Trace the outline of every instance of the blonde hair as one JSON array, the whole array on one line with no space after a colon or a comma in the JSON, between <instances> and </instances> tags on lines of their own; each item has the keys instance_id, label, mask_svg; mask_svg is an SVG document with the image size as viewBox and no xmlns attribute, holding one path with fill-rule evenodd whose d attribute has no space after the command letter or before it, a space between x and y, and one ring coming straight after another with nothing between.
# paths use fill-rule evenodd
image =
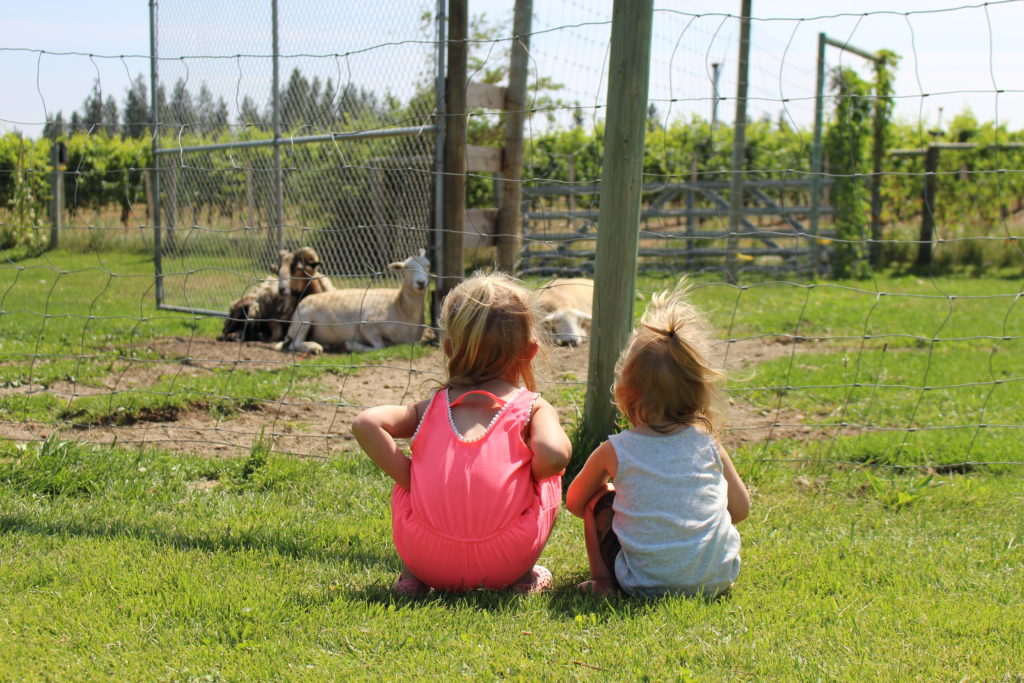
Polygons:
<instances>
[{"instance_id":1,"label":"blonde hair","mask_svg":"<svg viewBox=\"0 0 1024 683\"><path fill-rule=\"evenodd\" d=\"M710 334L705 316L685 298L689 291L684 281L674 291L655 294L650 305L641 318L640 324L633 332L616 366L616 380L613 389L616 405L633 426L643 424L659 432L668 432L677 424L697 424L714 434L719 425L721 392L720 385L725 376L721 370L713 366L709 360Z\"/></svg>"},{"instance_id":2,"label":"blonde hair","mask_svg":"<svg viewBox=\"0 0 1024 683\"><path fill-rule=\"evenodd\" d=\"M451 345L447 361L448 387L473 386L492 379L515 377L532 391L536 386L529 349L531 343L540 340L538 317L532 293L516 280L502 273L478 273L456 286L443 300L440 323L444 342Z\"/></svg>"}]
</instances>

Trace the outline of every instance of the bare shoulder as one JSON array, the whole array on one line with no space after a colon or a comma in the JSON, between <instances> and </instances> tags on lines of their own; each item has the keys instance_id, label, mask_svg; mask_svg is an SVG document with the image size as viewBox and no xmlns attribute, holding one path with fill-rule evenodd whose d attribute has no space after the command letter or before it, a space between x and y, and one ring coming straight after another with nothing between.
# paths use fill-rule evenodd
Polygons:
<instances>
[{"instance_id":1,"label":"bare shoulder","mask_svg":"<svg viewBox=\"0 0 1024 683\"><path fill-rule=\"evenodd\" d=\"M531 415L536 415L539 410L550 411L557 415L556 409L542 396L538 394L532 403Z\"/></svg>"}]
</instances>

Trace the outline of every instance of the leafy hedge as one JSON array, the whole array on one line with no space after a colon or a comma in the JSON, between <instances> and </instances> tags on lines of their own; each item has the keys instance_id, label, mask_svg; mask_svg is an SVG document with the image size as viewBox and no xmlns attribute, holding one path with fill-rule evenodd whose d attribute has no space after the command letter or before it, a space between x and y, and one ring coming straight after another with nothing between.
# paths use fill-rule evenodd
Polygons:
<instances>
[{"instance_id":1,"label":"leafy hedge","mask_svg":"<svg viewBox=\"0 0 1024 683\"><path fill-rule=\"evenodd\" d=\"M1024 150L994 150L986 145L1024 141L1024 133L991 122L979 123L968 110L953 118L948 131L927 131L918 122L894 121L886 129L887 148L922 148L935 141L978 143L979 147L968 151L943 151L940 156L936 217L942 237L995 236L1006 234L1003 217L1019 209L1024 190ZM295 209L309 227L331 227L362 210L356 205L380 190L371 172L381 158L401 150L399 140L385 138L346 144L344 156L331 144L284 148L286 182L303 204ZM119 206L126 220L128 206L145 201L144 170L153 166L150 140L81 133L67 139L66 199L69 211ZM659 121L652 115L648 129L644 168L646 182L689 180L695 169L700 180L729 180L732 130L721 123L714 129L703 119ZM10 245L47 222L47 207L50 200L50 140L30 140L14 132L0 136L0 249ZM190 157L183 172L204 174L202 182L189 183L188 206L211 215L231 216L242 208L257 174L256 192L269 192L270 147ZM536 132L527 139L524 179L528 182L569 182L571 164L575 184L595 183L601 176L604 124ZM811 133L781 120L759 119L748 124L746 160L749 178L806 178L810 170ZM887 157L883 164L882 205L883 239L891 239L897 226L903 226L899 240L916 238L909 226L920 218L924 157ZM826 157L826 173L848 168L870 170L871 144L841 145L849 105L825 131L837 143L827 150L832 154L858 155L853 164L840 164ZM847 185L854 192L857 212L836 219L851 222L854 236L867 236L867 177ZM494 205L488 178L470 178L467 201L471 207ZM217 134L167 137L164 147L219 141ZM235 140L266 139L268 132L252 126L231 137ZM806 191L793 191L776 199L790 205L808 205ZM889 244L885 262L909 260L909 251ZM582 196L578 203L596 202L596 196ZM367 127L371 122L352 121L353 128Z\"/></svg>"}]
</instances>

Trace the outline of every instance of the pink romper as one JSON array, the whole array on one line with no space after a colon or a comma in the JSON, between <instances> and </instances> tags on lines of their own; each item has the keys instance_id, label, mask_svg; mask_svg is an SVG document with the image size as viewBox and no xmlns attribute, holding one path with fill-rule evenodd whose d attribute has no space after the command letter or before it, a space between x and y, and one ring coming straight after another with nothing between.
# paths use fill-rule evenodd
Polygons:
<instances>
[{"instance_id":1,"label":"pink romper","mask_svg":"<svg viewBox=\"0 0 1024 683\"><path fill-rule=\"evenodd\" d=\"M561 502L561 475L534 482L531 471L532 453L521 435L530 417L537 394L521 388L500 410L482 437L465 441L454 427L446 388L435 393L412 440L411 485L408 491L395 484L392 496L392 525L396 550L411 572L425 583L439 590L464 591L479 587L498 589L511 585L531 569L542 550L553 527Z\"/></svg>"}]
</instances>

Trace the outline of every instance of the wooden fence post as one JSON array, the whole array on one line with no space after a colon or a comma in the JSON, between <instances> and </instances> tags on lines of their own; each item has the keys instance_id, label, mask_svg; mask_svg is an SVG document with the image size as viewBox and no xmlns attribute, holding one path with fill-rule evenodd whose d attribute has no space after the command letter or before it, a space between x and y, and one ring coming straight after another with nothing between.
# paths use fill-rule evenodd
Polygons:
<instances>
[{"instance_id":1,"label":"wooden fence post","mask_svg":"<svg viewBox=\"0 0 1024 683\"><path fill-rule=\"evenodd\" d=\"M922 219L918 253L916 263L917 268L925 268L930 266L932 262L932 245L934 234L934 222L935 201L937 182L936 174L939 156L939 148L935 146L929 146L925 154L924 167L925 178L922 199Z\"/></svg>"},{"instance_id":2,"label":"wooden fence post","mask_svg":"<svg viewBox=\"0 0 1024 683\"><path fill-rule=\"evenodd\" d=\"M579 445L595 444L615 429L616 413L610 394L615 364L632 328L636 278L645 131L650 63L650 48L653 14L653 0L615 0L613 7L608 85L607 116L595 269L595 287L587 388L582 439L576 439ZM586 457L587 453L576 453L577 458Z\"/></svg>"},{"instance_id":3,"label":"wooden fence post","mask_svg":"<svg viewBox=\"0 0 1024 683\"><path fill-rule=\"evenodd\" d=\"M729 234L726 258L726 274L729 282L735 283L737 279L737 255L739 235L742 229L744 171L745 167L745 138L750 36L751 0L742 0L741 10L737 92L733 142Z\"/></svg>"},{"instance_id":4,"label":"wooden fence post","mask_svg":"<svg viewBox=\"0 0 1024 683\"><path fill-rule=\"evenodd\" d=\"M497 253L498 269L510 273L515 273L520 256L522 231L521 220L523 154L524 150L523 129L526 116L526 105L529 47L532 13L532 0L515 0L510 68L504 115L504 148L501 177L497 233Z\"/></svg>"},{"instance_id":5,"label":"wooden fence post","mask_svg":"<svg viewBox=\"0 0 1024 683\"><path fill-rule=\"evenodd\" d=\"M437 296L439 301L462 280L464 273L464 243L463 236L465 213L467 111L466 102L467 78L467 37L468 19L467 0L449 0L448 7L449 22L448 31L445 138L444 144L443 217L443 241L442 262L439 266Z\"/></svg>"},{"instance_id":6,"label":"wooden fence post","mask_svg":"<svg viewBox=\"0 0 1024 683\"><path fill-rule=\"evenodd\" d=\"M67 149L64 143L55 141L51 147L51 156L50 160L52 168L51 180L52 188L52 199L50 205L51 231L48 249L56 249L59 245L59 238L60 232L64 225L65 207L64 172L67 162Z\"/></svg>"}]
</instances>

